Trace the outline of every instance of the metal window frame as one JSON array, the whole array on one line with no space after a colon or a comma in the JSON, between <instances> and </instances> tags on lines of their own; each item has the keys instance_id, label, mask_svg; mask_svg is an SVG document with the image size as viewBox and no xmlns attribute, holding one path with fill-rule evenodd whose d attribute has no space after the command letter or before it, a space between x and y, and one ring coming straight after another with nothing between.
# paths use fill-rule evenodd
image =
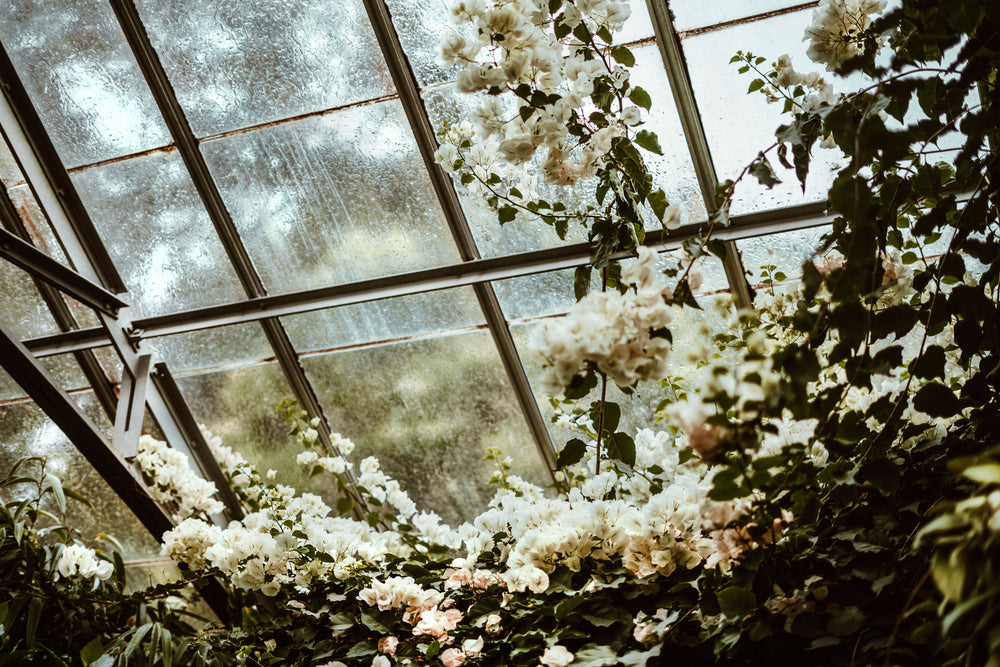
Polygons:
<instances>
[{"instance_id":1,"label":"metal window frame","mask_svg":"<svg viewBox=\"0 0 1000 667\"><path fill-rule=\"evenodd\" d=\"M674 26L666 0L646 0L656 39L674 100L708 213L712 215L716 209L716 189L719 183L693 88L678 34ZM737 246L734 241L725 241L726 252L723 263L736 307L745 308L750 307L751 301L745 268L742 263Z\"/></svg>"},{"instance_id":2,"label":"metal window frame","mask_svg":"<svg viewBox=\"0 0 1000 667\"><path fill-rule=\"evenodd\" d=\"M135 320L130 335L138 340L191 332L337 307L478 284L576 267L587 264L591 256L587 243L578 243L554 248L470 261L367 280L228 303ZM791 207L732 217L731 225L714 233L718 238L728 241L786 232L829 224L833 218L822 203L811 203ZM39 357L101 347L109 343L103 328L94 327L77 331L25 339L24 344ZM645 244L663 250L678 248L687 240L698 236L701 224L687 226L664 235L661 229L647 232Z\"/></svg>"}]
</instances>

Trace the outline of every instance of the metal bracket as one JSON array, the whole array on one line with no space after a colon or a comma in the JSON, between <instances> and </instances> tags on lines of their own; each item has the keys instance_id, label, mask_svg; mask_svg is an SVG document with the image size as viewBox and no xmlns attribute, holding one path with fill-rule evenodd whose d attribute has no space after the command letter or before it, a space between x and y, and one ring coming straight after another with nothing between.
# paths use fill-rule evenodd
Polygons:
<instances>
[{"instance_id":1,"label":"metal bracket","mask_svg":"<svg viewBox=\"0 0 1000 667\"><path fill-rule=\"evenodd\" d=\"M120 387L118 406L115 417L112 445L118 455L131 462L137 454L138 441L141 431L145 405L151 355L142 354L138 356L136 365L132 372L124 375Z\"/></svg>"}]
</instances>

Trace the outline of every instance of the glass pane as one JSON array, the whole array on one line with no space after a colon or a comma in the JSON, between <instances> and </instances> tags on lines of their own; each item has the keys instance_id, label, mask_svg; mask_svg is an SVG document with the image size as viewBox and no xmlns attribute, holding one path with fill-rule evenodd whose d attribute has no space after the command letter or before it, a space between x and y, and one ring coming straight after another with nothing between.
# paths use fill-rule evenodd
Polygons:
<instances>
[{"instance_id":1,"label":"glass pane","mask_svg":"<svg viewBox=\"0 0 1000 667\"><path fill-rule=\"evenodd\" d=\"M0 183L7 187L25 181L19 167L4 137L0 134Z\"/></svg>"},{"instance_id":2,"label":"glass pane","mask_svg":"<svg viewBox=\"0 0 1000 667\"><path fill-rule=\"evenodd\" d=\"M701 0L668 0L669 8L673 14L675 27L679 32L707 26L803 4L800 0L728 0L724 2L705 2ZM734 46L733 48L753 48Z\"/></svg>"},{"instance_id":3,"label":"glass pane","mask_svg":"<svg viewBox=\"0 0 1000 667\"><path fill-rule=\"evenodd\" d=\"M295 461L298 446L289 435L287 424L277 411L277 407L284 399L292 397L293 393L278 365L271 363L212 373L179 376L175 379L195 417L227 445L240 453L263 473L270 469L276 470L276 481L292 486L299 490L319 493L335 504L336 498L324 485L329 481L322 476L309 480Z\"/></svg>"},{"instance_id":4,"label":"glass pane","mask_svg":"<svg viewBox=\"0 0 1000 667\"><path fill-rule=\"evenodd\" d=\"M466 25L456 26L451 21L450 7L453 3L447 0L388 0L395 26L411 66L421 88L454 80L460 70L455 66L443 67L436 63L438 45L443 37L454 32L460 32L468 38L474 34L474 29ZM623 44L651 37L653 32L645 2L632 2L632 15L623 28L616 36L615 44Z\"/></svg>"},{"instance_id":5,"label":"glass pane","mask_svg":"<svg viewBox=\"0 0 1000 667\"><path fill-rule=\"evenodd\" d=\"M88 382L75 358L72 354L65 354L42 358L39 362L50 374L58 387L66 391L88 387ZM0 368L0 400L17 399L28 395L15 380Z\"/></svg>"},{"instance_id":6,"label":"glass pane","mask_svg":"<svg viewBox=\"0 0 1000 667\"><path fill-rule=\"evenodd\" d=\"M514 459L513 472L535 483L545 484L547 475L488 333L476 333L371 348L302 359L334 429L356 442L355 462L372 455L378 457L385 472L397 480L420 508L432 509L453 525L471 519L484 509L494 490L487 484L494 466L483 459L486 447L497 447Z\"/></svg>"},{"instance_id":7,"label":"glass pane","mask_svg":"<svg viewBox=\"0 0 1000 667\"><path fill-rule=\"evenodd\" d=\"M122 543L125 558L143 558L159 555L159 544L53 422L32 402L6 406L0 413L0 474L5 474L11 464L20 457L32 455L46 457L48 470L60 478L65 486L79 492L92 503L92 508L70 499L64 523L78 530L78 537L88 541L100 532L109 533ZM94 423L101 423L95 401L83 399L86 406L85 411ZM101 548L111 548L111 544L103 543Z\"/></svg>"},{"instance_id":8,"label":"glass pane","mask_svg":"<svg viewBox=\"0 0 1000 667\"><path fill-rule=\"evenodd\" d=\"M282 292L356 280L460 261L399 102L393 101L338 112L205 143L203 150L245 242L270 292Z\"/></svg>"},{"instance_id":9,"label":"glass pane","mask_svg":"<svg viewBox=\"0 0 1000 667\"><path fill-rule=\"evenodd\" d=\"M188 370L256 362L273 357L274 353L260 325L256 323L249 323L149 339L142 344L156 354L156 361L166 361L172 373Z\"/></svg>"},{"instance_id":10,"label":"glass pane","mask_svg":"<svg viewBox=\"0 0 1000 667\"><path fill-rule=\"evenodd\" d=\"M28 272L0 257L0 291L3 295L3 307L0 311L0 322L15 338L24 339L59 332L58 326Z\"/></svg>"},{"instance_id":11,"label":"glass pane","mask_svg":"<svg viewBox=\"0 0 1000 667\"><path fill-rule=\"evenodd\" d=\"M789 120L781 114L782 104L769 104L761 93L747 94L747 89L754 76L739 74L737 65L728 62L738 49L748 50L767 58L766 66L783 54L790 54L797 71L822 73L841 92L849 90L850 82L833 78L804 55L808 44L802 42L802 35L810 19L810 11L794 13L691 37L682 43L719 180L734 178L756 157L757 153L774 143L774 131ZM815 146L813 152L805 195L793 171L782 168L775 157L769 156L782 183L769 190L748 175L738 186L732 208L732 213L745 213L807 202L824 200L843 156L838 149L826 149Z\"/></svg>"},{"instance_id":12,"label":"glass pane","mask_svg":"<svg viewBox=\"0 0 1000 667\"><path fill-rule=\"evenodd\" d=\"M62 248L57 241L49 223L36 200L32 191L26 184L22 184L8 188L8 195L26 228L33 244L39 249L58 261L68 264Z\"/></svg>"},{"instance_id":13,"label":"glass pane","mask_svg":"<svg viewBox=\"0 0 1000 667\"><path fill-rule=\"evenodd\" d=\"M350 345L401 339L425 334L474 326L485 323L472 287L432 292L345 306L288 317L281 319L299 353L324 350Z\"/></svg>"},{"instance_id":14,"label":"glass pane","mask_svg":"<svg viewBox=\"0 0 1000 667\"><path fill-rule=\"evenodd\" d=\"M75 166L133 153L170 143L169 134L108 3L102 0L83 0L39 2L35 0L10 0L0 5L0 38L65 165Z\"/></svg>"},{"instance_id":15,"label":"glass pane","mask_svg":"<svg viewBox=\"0 0 1000 667\"><path fill-rule=\"evenodd\" d=\"M220 0L140 0L136 4L195 134L203 136L377 97L392 92L391 82L361 0L258 0L251 3Z\"/></svg>"},{"instance_id":16,"label":"glass pane","mask_svg":"<svg viewBox=\"0 0 1000 667\"><path fill-rule=\"evenodd\" d=\"M183 309L242 299L246 296L236 277L181 158L173 153L159 153L93 168L74 175L74 182L130 293L130 302L136 317L173 312Z\"/></svg>"},{"instance_id":17,"label":"glass pane","mask_svg":"<svg viewBox=\"0 0 1000 667\"><path fill-rule=\"evenodd\" d=\"M633 49L638 65L633 71L634 81L650 93L654 101L653 114L645 118L646 128L656 132L664 153L662 157L644 153L654 177L656 186L663 188L670 202L681 207L683 224L705 219L705 212L695 174L657 47L650 45ZM456 187L482 256L505 255L564 244L552 228L540 222L517 220L500 226L495 215L477 198L467 196L465 187L456 182ZM481 100L481 96L456 93L452 85L428 90L423 97L431 120L437 132L446 123L455 123L470 116ZM570 206L595 202L596 179L579 182L575 187L540 186L537 191L548 201L564 201ZM586 237L581 225L572 226L566 242L583 242ZM654 229L660 225L649 212L647 228ZM540 164L540 153L534 160Z\"/></svg>"},{"instance_id":18,"label":"glass pane","mask_svg":"<svg viewBox=\"0 0 1000 667\"><path fill-rule=\"evenodd\" d=\"M495 291L508 320L519 320L565 313L576 303L574 291L574 270L569 269L525 276L493 282ZM700 284L693 282L695 296L701 296L728 289L728 284L722 264L717 258L709 256L699 261L691 276L691 280L700 280ZM677 253L662 253L657 265L660 271L676 266ZM591 276L591 290L600 290L600 277L596 273ZM663 284L672 284L672 280L661 277Z\"/></svg>"},{"instance_id":19,"label":"glass pane","mask_svg":"<svg viewBox=\"0 0 1000 667\"><path fill-rule=\"evenodd\" d=\"M789 280L800 276L802 263L810 258L820 243L821 237L831 228L824 226L744 239L737 242L751 284L759 284L768 280L762 267L771 266L775 267L772 271L783 272Z\"/></svg>"}]
</instances>

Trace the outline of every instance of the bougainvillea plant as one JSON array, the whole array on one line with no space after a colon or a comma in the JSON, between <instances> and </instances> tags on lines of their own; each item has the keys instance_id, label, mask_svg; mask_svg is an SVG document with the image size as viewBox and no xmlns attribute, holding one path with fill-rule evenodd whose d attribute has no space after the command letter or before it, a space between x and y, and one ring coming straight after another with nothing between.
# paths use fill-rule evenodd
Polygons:
<instances>
[{"instance_id":1,"label":"bougainvillea plant","mask_svg":"<svg viewBox=\"0 0 1000 667\"><path fill-rule=\"evenodd\" d=\"M451 10L462 30L441 44L441 61L460 65L457 89L480 97L472 116L445 129L437 157L444 170L495 210L501 225L519 218L552 226L560 237L579 226L593 245L591 264L576 273L577 303L566 317L538 327L531 344L564 425L577 431L559 453L557 484L545 490L514 476L495 451L497 496L475 521L453 528L417 506L373 457L354 462L350 439L336 435L337 457L320 450L312 425L293 409L284 409L303 449L296 460L349 495L333 509L319 497L284 486L208 433L210 445L247 513L239 522L217 525L212 489L164 445L144 437L138 461L152 493L178 522L163 538L163 551L182 567L181 581L134 593L123 591L120 557L77 541L38 505L42 494L66 495L52 476L9 478L38 492L3 499L0 647L23 664L393 665L397 664L598 666L659 664L1000 665L1000 368L997 63L1000 58L1000 16L983 2L821 0L805 30L809 57L826 72L801 73L786 55L737 52L732 64L750 76L749 89L784 105L785 122L751 164L720 186L713 213L665 273L644 241L649 219L675 229L680 215L651 177L644 155L660 152L658 139L643 126L654 99L629 79L635 56L613 38L629 15L628 3L612 0L465 0ZM786 178L806 183L817 150L838 150L845 156L825 202L833 224L795 282L768 266L751 308L738 311L724 295L699 304L691 294L696 265L704 256L723 253L712 232L727 223L729 202L746 177L770 187ZM168 600L210 580L220 581L228 595L229 621L193 629ZM656 430L627 428L623 409L605 397L611 382L627 393L640 381L663 389ZM698 307L713 311L724 327L670 328ZM38 619L55 607L74 631L53 635ZM562 188L590 182L592 200L553 197ZM349 490L339 476L350 469L357 484ZM837 91L848 74L861 88Z\"/></svg>"}]
</instances>

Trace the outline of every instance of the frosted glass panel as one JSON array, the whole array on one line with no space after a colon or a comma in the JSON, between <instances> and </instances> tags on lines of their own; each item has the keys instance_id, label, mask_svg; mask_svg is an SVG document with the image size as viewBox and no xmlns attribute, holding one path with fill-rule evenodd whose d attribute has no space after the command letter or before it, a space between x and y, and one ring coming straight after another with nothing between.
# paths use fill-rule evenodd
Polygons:
<instances>
[{"instance_id":1,"label":"frosted glass panel","mask_svg":"<svg viewBox=\"0 0 1000 667\"><path fill-rule=\"evenodd\" d=\"M366 349L302 359L334 429L353 440L358 446L352 458L358 461L371 454L379 458L385 471L400 482L420 508L431 508L452 524L470 519L484 509L494 490L488 484L493 465L483 459L486 447L498 447L514 459L514 472L538 483L545 483L544 468L488 333L477 333Z\"/></svg>"},{"instance_id":2,"label":"frosted glass panel","mask_svg":"<svg viewBox=\"0 0 1000 667\"><path fill-rule=\"evenodd\" d=\"M394 101L347 110L206 143L203 149L232 214L269 291L275 293L357 280L460 261L399 103Z\"/></svg>"},{"instance_id":3,"label":"frosted glass panel","mask_svg":"<svg viewBox=\"0 0 1000 667\"><path fill-rule=\"evenodd\" d=\"M761 93L745 94L754 76L739 74L737 65L728 62L738 49L749 50L768 59L766 65L786 53L791 55L793 66L801 72L819 71L834 83L838 91L849 91L849 84L824 72L824 68L807 59L805 53L807 45L800 40L812 14L807 10L691 37L682 43L719 180L735 178L747 164L753 161L758 152L774 143L776 129L790 120L790 116L781 116L781 103L769 104ZM818 145L813 148L811 165L805 195L793 171L782 168L772 152L769 157L782 183L769 190L748 175L737 187L732 213L745 213L807 202L824 200L842 158L839 149L822 149Z\"/></svg>"},{"instance_id":4,"label":"frosted glass panel","mask_svg":"<svg viewBox=\"0 0 1000 667\"><path fill-rule=\"evenodd\" d=\"M3 308L0 312L0 321L7 330L19 339L23 339L57 332L58 328L42 298L29 275L23 270L4 259L0 258L0 291L3 295Z\"/></svg>"},{"instance_id":5,"label":"frosted glass panel","mask_svg":"<svg viewBox=\"0 0 1000 667\"><path fill-rule=\"evenodd\" d=\"M673 14L675 27L679 32L707 26L803 4L800 0L733 0L709 2L702 0L668 0L668 5ZM733 48L748 48L737 46Z\"/></svg>"},{"instance_id":6,"label":"frosted glass panel","mask_svg":"<svg viewBox=\"0 0 1000 667\"><path fill-rule=\"evenodd\" d=\"M0 4L0 38L65 165L75 166L137 152L169 143L170 139L157 107L142 77L110 6L105 0L10 0Z\"/></svg>"},{"instance_id":7,"label":"frosted glass panel","mask_svg":"<svg viewBox=\"0 0 1000 667\"><path fill-rule=\"evenodd\" d=\"M638 64L633 73L635 83L645 88L653 100L653 114L643 119L647 122L645 128L657 133L664 154L661 158L644 152L657 186L662 187L671 203L681 207L683 223L696 222L705 218L704 207L693 168L657 47L648 46L633 49ZM500 226L494 214L477 198L467 196L463 185L455 183L481 253L485 256L507 255L562 244L553 228L539 221L527 222L520 220ZM428 90L424 95L428 113L437 132L445 122L454 123L469 116L479 103L478 96L456 93L451 85ZM543 186L538 190L545 199L566 201L570 206L595 202L596 178L571 187ZM581 225L573 225L566 242L579 242L587 239ZM658 229L659 225L650 212L647 223L647 229Z\"/></svg>"},{"instance_id":8,"label":"frosted glass panel","mask_svg":"<svg viewBox=\"0 0 1000 667\"><path fill-rule=\"evenodd\" d=\"M361 0L259 0L249 3L224 0L138 0L137 7L195 133L202 136L377 97L391 92L391 82Z\"/></svg>"},{"instance_id":9,"label":"frosted glass panel","mask_svg":"<svg viewBox=\"0 0 1000 667\"><path fill-rule=\"evenodd\" d=\"M148 351L155 351L157 361L166 361L171 371L175 373L183 370L200 369L253 362L275 356L259 323L248 323L150 339L143 343L144 347L148 346Z\"/></svg>"},{"instance_id":10,"label":"frosted glass panel","mask_svg":"<svg viewBox=\"0 0 1000 667\"><path fill-rule=\"evenodd\" d=\"M135 318L244 298L245 294L237 280L220 242L180 157L172 153L158 153L144 157L89 169L74 176L74 183L128 289Z\"/></svg>"},{"instance_id":11,"label":"frosted glass panel","mask_svg":"<svg viewBox=\"0 0 1000 667\"><path fill-rule=\"evenodd\" d=\"M297 350L301 353L350 345L392 340L473 326L485 323L472 287L463 288L432 292L345 306L288 317L281 319Z\"/></svg>"},{"instance_id":12,"label":"frosted glass panel","mask_svg":"<svg viewBox=\"0 0 1000 667\"><path fill-rule=\"evenodd\" d=\"M1 134L0 136L0 183L8 187L13 184L23 181L23 176L9 147Z\"/></svg>"},{"instance_id":13,"label":"frosted glass panel","mask_svg":"<svg viewBox=\"0 0 1000 667\"><path fill-rule=\"evenodd\" d=\"M761 268L765 266L775 266L774 271L781 271L790 279L800 276L802 263L810 258L820 243L821 237L830 230L829 225L807 229L744 239L737 242L751 285L763 282L762 272Z\"/></svg>"},{"instance_id":14,"label":"frosted glass panel","mask_svg":"<svg viewBox=\"0 0 1000 667\"><path fill-rule=\"evenodd\" d=\"M0 475L5 474L11 464L20 457L32 455L46 457L48 470L60 478L65 486L79 492L92 503L91 507L69 499L64 523L78 530L80 538L86 541L101 532L109 533L122 543L125 558L148 558L159 554L159 544L56 425L33 403L21 403L4 407L0 414ZM92 398L80 397L84 412L105 432L108 424ZM103 549L112 549L111 543L104 542L99 545Z\"/></svg>"},{"instance_id":15,"label":"frosted glass panel","mask_svg":"<svg viewBox=\"0 0 1000 667\"><path fill-rule=\"evenodd\" d=\"M464 24L458 26L451 23L450 0L387 0L394 23L411 66L421 87L428 86L454 80L461 69L455 66L443 67L436 63L439 42L445 36L457 31L471 38L475 31ZM616 35L615 44L622 44L648 38L654 33L644 1L632 2L632 15L623 29Z\"/></svg>"}]
</instances>

